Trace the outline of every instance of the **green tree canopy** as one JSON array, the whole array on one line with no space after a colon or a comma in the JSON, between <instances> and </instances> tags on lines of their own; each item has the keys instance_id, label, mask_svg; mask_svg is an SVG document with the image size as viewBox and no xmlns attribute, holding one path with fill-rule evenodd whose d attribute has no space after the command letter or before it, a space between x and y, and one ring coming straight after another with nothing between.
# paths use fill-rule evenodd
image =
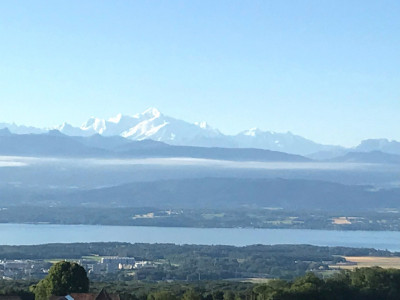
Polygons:
<instances>
[{"instance_id":1,"label":"green tree canopy","mask_svg":"<svg viewBox=\"0 0 400 300\"><path fill-rule=\"evenodd\" d=\"M89 280L86 273L85 269L77 263L73 263L65 261L61 261L53 265L49 270L49 274L34 287L33 286L33 291L35 294L35 300L47 300L52 295L64 296L70 293L83 293L88 292L89 288Z\"/></svg>"},{"instance_id":2,"label":"green tree canopy","mask_svg":"<svg viewBox=\"0 0 400 300\"><path fill-rule=\"evenodd\" d=\"M159 291L151 293L148 295L147 300L177 300L177 298L172 292L168 291L165 291L161 290L163 291Z\"/></svg>"}]
</instances>

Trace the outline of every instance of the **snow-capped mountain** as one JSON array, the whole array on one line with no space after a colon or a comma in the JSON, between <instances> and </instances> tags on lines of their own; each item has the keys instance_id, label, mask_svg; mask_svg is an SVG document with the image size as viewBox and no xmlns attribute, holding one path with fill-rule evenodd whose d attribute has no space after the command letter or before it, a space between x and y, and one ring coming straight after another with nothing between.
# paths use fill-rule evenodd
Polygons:
<instances>
[{"instance_id":1,"label":"snow-capped mountain","mask_svg":"<svg viewBox=\"0 0 400 300\"><path fill-rule=\"evenodd\" d=\"M92 117L79 128L70 125L65 123L57 128L64 134L78 136L89 136L94 134L98 134L106 136L114 136L118 135L133 140L138 140L151 139L156 141L160 141L175 145L206 146L215 146L220 138L226 138L223 134L209 126L204 122L197 123L193 124L164 115L155 108L150 108L142 113L131 116L119 114L106 120ZM226 143L221 142L221 146Z\"/></svg>"},{"instance_id":2,"label":"snow-capped mountain","mask_svg":"<svg viewBox=\"0 0 400 300\"><path fill-rule=\"evenodd\" d=\"M201 146L210 147L233 147L256 148L273 150L297 154L307 154L321 150L323 146L291 133L279 133L267 132L256 129L251 129L240 133L234 136L224 135L220 131L209 126L206 122L190 123L167 116L163 114L155 108L150 108L142 113L132 116L128 116L120 114L107 120L92 117L79 128L73 127L68 124L64 124L57 128L63 133L68 135L85 136L96 134L100 134L106 136L111 136L118 135L133 140L138 140L151 139L157 141L161 141L173 145Z\"/></svg>"},{"instance_id":3,"label":"snow-capped mountain","mask_svg":"<svg viewBox=\"0 0 400 300\"><path fill-rule=\"evenodd\" d=\"M257 128L253 128L248 130L247 130L240 133L234 137L237 144L240 145L246 145L246 147L266 149L285 152L290 153L294 153L304 155L316 152L322 150L325 146L314 142L297 135L292 134L291 132L283 133L279 133L268 131L263 131ZM331 146L326 146L327 148L331 148Z\"/></svg>"},{"instance_id":4,"label":"snow-capped mountain","mask_svg":"<svg viewBox=\"0 0 400 300\"><path fill-rule=\"evenodd\" d=\"M120 114L114 117L107 119L101 119L92 117L79 127L73 126L65 122L61 125L50 129L56 129L62 133L71 136L81 136L85 137L97 134L104 136L120 136L132 140L140 141L147 139L164 142L173 145L212 147L245 148L256 148L272 150L303 155L323 150L330 146L321 145L291 133L277 133L252 129L245 131L233 136L223 134L218 130L210 126L205 122L190 123L185 121L173 118L165 115L155 108L150 108L143 112L132 116ZM7 128L13 133L42 133L48 131L49 129L44 129L0 123L0 128Z\"/></svg>"},{"instance_id":5,"label":"snow-capped mountain","mask_svg":"<svg viewBox=\"0 0 400 300\"><path fill-rule=\"evenodd\" d=\"M91 117L78 128L67 123L48 129L43 129L13 124L0 123L0 129L8 128L10 132L15 134L42 133L52 129L56 129L69 136L91 136L97 134L104 136L120 136L132 140L139 141L149 139L164 142L171 145L238 148L257 148L284 152L301 155L306 155L318 159L328 159L345 154L351 151L367 152L376 150L400 155L400 142L384 140L365 140L357 147L348 149L338 146L323 145L291 133L279 133L252 128L235 135L226 135L204 122L191 123L164 115L155 108L150 108L142 113L134 115L127 115L119 114L108 119L102 119Z\"/></svg>"}]
</instances>

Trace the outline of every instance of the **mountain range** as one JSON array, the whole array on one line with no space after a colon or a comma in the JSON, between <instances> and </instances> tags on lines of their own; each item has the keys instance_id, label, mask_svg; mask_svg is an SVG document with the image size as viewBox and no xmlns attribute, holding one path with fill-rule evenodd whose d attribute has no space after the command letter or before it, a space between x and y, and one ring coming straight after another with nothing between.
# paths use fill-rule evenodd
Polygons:
<instances>
[{"instance_id":1,"label":"mountain range","mask_svg":"<svg viewBox=\"0 0 400 300\"><path fill-rule=\"evenodd\" d=\"M350 152L364 152L379 151L387 153L400 155L400 142L392 141L385 139L374 139L362 141L360 145L354 148L345 148L340 146L324 145L291 133L280 133L265 131L255 128L243 131L235 135L227 135L210 126L205 122L191 123L164 115L158 109L150 108L142 113L131 116L120 114L107 120L92 117L79 128L67 123L51 128L38 128L5 123L0 123L0 129L7 129L14 134L34 134L45 133L55 129L68 136L81 137L89 137L95 135L100 135L106 137L122 137L131 141L151 140L177 146L210 147L233 148L256 148L307 156L311 158L323 160L345 155Z\"/></svg>"},{"instance_id":2,"label":"mountain range","mask_svg":"<svg viewBox=\"0 0 400 300\"><path fill-rule=\"evenodd\" d=\"M97 134L86 137L74 136L68 136L57 130L50 130L49 132L40 134L13 134L7 129L0 129L0 155L13 156L56 157L107 158L153 158L158 157L167 158L180 157L238 161L290 162L307 162L311 160L303 156L268 150L247 148L230 148L208 147L180 146L169 145L165 143L151 140L134 141L118 136L112 136L108 137Z\"/></svg>"}]
</instances>

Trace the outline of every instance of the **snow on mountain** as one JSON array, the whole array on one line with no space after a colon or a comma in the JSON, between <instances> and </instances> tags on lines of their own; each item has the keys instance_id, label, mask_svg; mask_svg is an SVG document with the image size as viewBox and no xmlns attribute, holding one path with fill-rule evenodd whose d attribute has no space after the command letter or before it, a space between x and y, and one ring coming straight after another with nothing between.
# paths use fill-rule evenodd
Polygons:
<instances>
[{"instance_id":1,"label":"snow on mountain","mask_svg":"<svg viewBox=\"0 0 400 300\"><path fill-rule=\"evenodd\" d=\"M225 137L224 135L217 130L212 128L209 126L204 126L204 122L198 124L194 124L163 115L157 109L149 109L140 115L136 115L140 121L134 126L123 132L121 136L131 139L136 140L152 139L152 140L165 142L174 145L206 146L215 146L212 140Z\"/></svg>"},{"instance_id":2,"label":"snow on mountain","mask_svg":"<svg viewBox=\"0 0 400 300\"><path fill-rule=\"evenodd\" d=\"M119 114L108 119L103 119L92 117L79 127L76 127L66 123L51 129L55 129L66 135L87 137L97 134L105 136L120 136L132 140L137 140L139 141L149 139L164 142L173 145L213 147L246 148L256 148L273 150L302 155L319 151L325 149L325 146L313 142L304 138L289 133L277 133L265 131L255 128L242 132L235 136L225 135L205 122L201 122L191 123L164 115L160 111L155 108L149 108L143 112L135 115L127 115ZM19 134L24 133L40 133L47 132L49 129L41 129L30 127L5 124L0 124L0 128L9 128L10 132Z\"/></svg>"},{"instance_id":3,"label":"snow on mountain","mask_svg":"<svg viewBox=\"0 0 400 300\"><path fill-rule=\"evenodd\" d=\"M191 123L164 115L155 108L150 108L136 115L127 115L119 114L108 119L103 119L92 117L78 128L67 123L50 129L56 129L66 135L87 137L97 134L105 136L120 136L132 140L144 140L149 139L175 145L191 146L214 147L243 148L257 148L285 152L293 154L306 155L322 158L332 158L353 151L363 152L374 151L380 151L395 154L400 154L400 142L390 141L385 139L365 140L357 147L349 149L338 146L332 146L319 144L290 132L284 133L279 133L252 128L235 135L226 135L204 122ZM12 124L0 123L0 129L8 128L10 132L15 134L44 133L50 130Z\"/></svg>"},{"instance_id":4,"label":"snow on mountain","mask_svg":"<svg viewBox=\"0 0 400 300\"><path fill-rule=\"evenodd\" d=\"M66 123L56 128L66 135L87 136L95 134L100 134L106 136L113 136L118 135L133 140L140 140L151 139L157 141L162 141L170 144L177 145L204 146L216 146L212 141L225 136L217 130L210 127L207 123L203 122L194 124L163 115L160 111L155 108L150 108L140 114L129 116L120 114L106 120L92 117L78 129Z\"/></svg>"},{"instance_id":5,"label":"snow on mountain","mask_svg":"<svg viewBox=\"0 0 400 300\"><path fill-rule=\"evenodd\" d=\"M234 137L235 140L238 145L246 145L246 147L266 149L277 151L281 151L290 153L294 153L304 155L319 151L321 151L325 146L321 145L297 135L292 134L291 132L283 133L279 133L268 131L263 131L257 128L254 128L247 130L240 133Z\"/></svg>"},{"instance_id":6,"label":"snow on mountain","mask_svg":"<svg viewBox=\"0 0 400 300\"><path fill-rule=\"evenodd\" d=\"M54 129L58 130L64 134L71 136L89 136L94 134L97 132L89 131L85 131L80 128L77 127L73 127L73 126L67 123L63 123L63 124L54 128Z\"/></svg>"},{"instance_id":7,"label":"snow on mountain","mask_svg":"<svg viewBox=\"0 0 400 300\"><path fill-rule=\"evenodd\" d=\"M190 123L185 121L176 119L165 115L155 108L150 108L140 114L132 116L125 116L120 114L107 120L94 118L90 118L87 122L80 127L83 135L98 133L105 136L119 135L132 140L141 140L150 139L176 145L215 147L256 148L280 151L297 154L307 154L319 151L325 147L323 146L291 133L277 133L265 131L255 128L242 132L235 136L224 135L218 130L211 127L205 122Z\"/></svg>"}]
</instances>

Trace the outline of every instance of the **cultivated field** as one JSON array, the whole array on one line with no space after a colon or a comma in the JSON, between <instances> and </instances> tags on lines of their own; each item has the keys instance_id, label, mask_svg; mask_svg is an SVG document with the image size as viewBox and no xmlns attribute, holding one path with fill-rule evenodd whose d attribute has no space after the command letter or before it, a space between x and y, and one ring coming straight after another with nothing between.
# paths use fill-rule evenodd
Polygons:
<instances>
[{"instance_id":1,"label":"cultivated field","mask_svg":"<svg viewBox=\"0 0 400 300\"><path fill-rule=\"evenodd\" d=\"M339 264L329 266L335 269L346 269L350 270L356 268L369 267L378 266L384 268L391 268L400 269L400 257L385 257L365 256L345 256L346 261L351 264Z\"/></svg>"}]
</instances>

